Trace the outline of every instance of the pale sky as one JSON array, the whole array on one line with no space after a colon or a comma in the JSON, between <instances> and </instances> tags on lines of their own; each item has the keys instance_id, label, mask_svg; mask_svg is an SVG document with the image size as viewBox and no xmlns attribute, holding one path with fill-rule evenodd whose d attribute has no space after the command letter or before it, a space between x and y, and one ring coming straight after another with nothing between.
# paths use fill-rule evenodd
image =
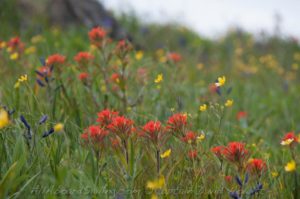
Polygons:
<instances>
[{"instance_id":1,"label":"pale sky","mask_svg":"<svg viewBox=\"0 0 300 199\"><path fill-rule=\"evenodd\" d=\"M160 22L164 23L170 21L174 21L186 25L202 35L213 37L217 36L223 33L231 27L239 26L248 31L255 33L257 33L262 30L268 31L269 33L273 33L275 22L275 13L278 13L281 17L281 30L284 35L291 35L300 38L300 0L205 0L123 0L101 0L108 9L113 10L117 13L120 11L125 12L129 12L134 11L141 20L147 22Z\"/></svg>"}]
</instances>

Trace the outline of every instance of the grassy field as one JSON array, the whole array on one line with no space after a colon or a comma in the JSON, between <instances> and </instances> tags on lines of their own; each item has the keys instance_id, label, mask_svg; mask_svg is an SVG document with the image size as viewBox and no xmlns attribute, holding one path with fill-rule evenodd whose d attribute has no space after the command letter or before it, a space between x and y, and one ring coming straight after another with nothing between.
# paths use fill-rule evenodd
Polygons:
<instances>
[{"instance_id":1,"label":"grassy field","mask_svg":"<svg viewBox=\"0 0 300 199\"><path fill-rule=\"evenodd\" d=\"M0 35L0 73L1 77L0 92L0 198L277 198L300 198L299 155L300 127L299 90L300 47L296 39L264 35L257 37L241 31L230 31L221 38L213 40L202 38L185 28L172 25L161 27L155 25L143 26L134 21L128 22L124 22L134 38L134 42L110 40L106 30L99 27L92 30L81 28L65 31L58 28L46 28L41 31L9 32L2 29Z\"/></svg>"}]
</instances>

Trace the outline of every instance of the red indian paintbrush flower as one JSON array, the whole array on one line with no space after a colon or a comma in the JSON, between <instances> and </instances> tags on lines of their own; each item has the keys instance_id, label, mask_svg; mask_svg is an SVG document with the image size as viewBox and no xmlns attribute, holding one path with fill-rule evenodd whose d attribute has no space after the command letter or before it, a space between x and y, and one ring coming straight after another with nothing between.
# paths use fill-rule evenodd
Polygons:
<instances>
[{"instance_id":1,"label":"red indian paintbrush flower","mask_svg":"<svg viewBox=\"0 0 300 199\"><path fill-rule=\"evenodd\" d=\"M99 27L95 27L97 28L93 28L89 33L89 38L91 43L99 47L102 44L103 40L105 37L107 33L106 32L103 28Z\"/></svg>"},{"instance_id":2,"label":"red indian paintbrush flower","mask_svg":"<svg viewBox=\"0 0 300 199\"><path fill-rule=\"evenodd\" d=\"M168 59L174 62L178 62L181 61L182 58L180 54L173 52L174 53L169 53L167 57L168 57Z\"/></svg>"},{"instance_id":3,"label":"red indian paintbrush flower","mask_svg":"<svg viewBox=\"0 0 300 199\"><path fill-rule=\"evenodd\" d=\"M84 72L80 73L78 76L79 80L84 81L89 77L89 74Z\"/></svg>"},{"instance_id":4,"label":"red indian paintbrush flower","mask_svg":"<svg viewBox=\"0 0 300 199\"><path fill-rule=\"evenodd\" d=\"M25 45L21 40L19 37L14 37L12 38L11 38L8 42L7 46L12 50L10 51L15 51L22 52L24 50L25 46Z\"/></svg>"},{"instance_id":5,"label":"red indian paintbrush flower","mask_svg":"<svg viewBox=\"0 0 300 199\"><path fill-rule=\"evenodd\" d=\"M94 144L100 143L103 142L104 138L108 135L108 131L105 130L98 126L89 126L84 132L81 136L81 138L85 141L90 142Z\"/></svg>"},{"instance_id":6,"label":"red indian paintbrush flower","mask_svg":"<svg viewBox=\"0 0 300 199\"><path fill-rule=\"evenodd\" d=\"M281 145L289 145L291 146L297 143L298 143L298 138L295 134L294 132L288 132L288 134L287 132L283 138L282 137Z\"/></svg>"},{"instance_id":7,"label":"red indian paintbrush flower","mask_svg":"<svg viewBox=\"0 0 300 199\"><path fill-rule=\"evenodd\" d=\"M65 62L66 58L65 56L58 54L54 54L49 56L48 57L46 60L46 62L47 66L51 66L57 64L63 64Z\"/></svg>"},{"instance_id":8,"label":"red indian paintbrush flower","mask_svg":"<svg viewBox=\"0 0 300 199\"><path fill-rule=\"evenodd\" d=\"M215 146L217 147L213 147L211 150L214 154L214 155L220 159L222 158L222 152L224 148L224 146Z\"/></svg>"},{"instance_id":9,"label":"red indian paintbrush flower","mask_svg":"<svg viewBox=\"0 0 300 199\"><path fill-rule=\"evenodd\" d=\"M126 118L123 116L117 116L113 118L112 121L107 127L111 132L116 134L117 135L122 139L127 139L127 137L131 134L133 130L133 126L134 122L130 119Z\"/></svg>"},{"instance_id":10,"label":"red indian paintbrush flower","mask_svg":"<svg viewBox=\"0 0 300 199\"><path fill-rule=\"evenodd\" d=\"M224 177L224 178L227 183L231 183L233 178L231 177L233 176L228 175Z\"/></svg>"},{"instance_id":11,"label":"red indian paintbrush flower","mask_svg":"<svg viewBox=\"0 0 300 199\"><path fill-rule=\"evenodd\" d=\"M110 76L112 77L110 78L113 82L118 83L120 82L120 75L118 73L114 73Z\"/></svg>"},{"instance_id":12,"label":"red indian paintbrush flower","mask_svg":"<svg viewBox=\"0 0 300 199\"><path fill-rule=\"evenodd\" d=\"M248 162L247 167L246 167L249 172L255 174L259 175L260 176L262 172L266 170L267 168L265 161L264 161L261 159L250 159Z\"/></svg>"},{"instance_id":13,"label":"red indian paintbrush flower","mask_svg":"<svg viewBox=\"0 0 300 199\"><path fill-rule=\"evenodd\" d=\"M188 153L188 157L191 159L195 159L196 158L198 153L197 150L190 150Z\"/></svg>"},{"instance_id":14,"label":"red indian paintbrush flower","mask_svg":"<svg viewBox=\"0 0 300 199\"><path fill-rule=\"evenodd\" d=\"M245 149L245 144L241 142L229 142L227 146L223 148L222 155L229 161L235 163L239 163L239 164L243 163L243 162L247 157L248 159L249 153L247 149Z\"/></svg>"},{"instance_id":15,"label":"red indian paintbrush flower","mask_svg":"<svg viewBox=\"0 0 300 199\"><path fill-rule=\"evenodd\" d=\"M74 55L74 60L80 64L85 64L89 62L89 61L94 59L94 56L88 52L79 52L75 57Z\"/></svg>"},{"instance_id":16,"label":"red indian paintbrush flower","mask_svg":"<svg viewBox=\"0 0 300 199\"><path fill-rule=\"evenodd\" d=\"M110 123L111 125L112 120L116 117L117 117L119 113L108 109L106 109L98 113L98 117L96 121L101 125L99 126L106 128Z\"/></svg>"},{"instance_id":17,"label":"red indian paintbrush flower","mask_svg":"<svg viewBox=\"0 0 300 199\"><path fill-rule=\"evenodd\" d=\"M173 115L168 119L167 124L167 129L171 131L173 133L178 133L184 136L186 125L187 127L187 116L186 114L182 114L178 113Z\"/></svg>"},{"instance_id":18,"label":"red indian paintbrush flower","mask_svg":"<svg viewBox=\"0 0 300 199\"><path fill-rule=\"evenodd\" d=\"M48 78L50 77L52 73L50 67L46 66L41 66L43 67L39 67L36 71L37 75L37 78L41 80L42 79Z\"/></svg>"},{"instance_id":19,"label":"red indian paintbrush flower","mask_svg":"<svg viewBox=\"0 0 300 199\"><path fill-rule=\"evenodd\" d=\"M241 119L246 119L247 117L247 112L243 111L241 111L237 113L236 117L239 122Z\"/></svg>"},{"instance_id":20,"label":"red indian paintbrush flower","mask_svg":"<svg viewBox=\"0 0 300 199\"><path fill-rule=\"evenodd\" d=\"M162 126L160 121L149 121L148 123L144 125L142 129L142 133L140 135L151 139L154 143L158 143L158 141L162 138L164 130L163 126Z\"/></svg>"},{"instance_id":21,"label":"red indian paintbrush flower","mask_svg":"<svg viewBox=\"0 0 300 199\"><path fill-rule=\"evenodd\" d=\"M186 133L184 137L182 137L182 141L185 142L190 143L195 142L197 138L196 133L195 133L191 131L190 131Z\"/></svg>"}]
</instances>

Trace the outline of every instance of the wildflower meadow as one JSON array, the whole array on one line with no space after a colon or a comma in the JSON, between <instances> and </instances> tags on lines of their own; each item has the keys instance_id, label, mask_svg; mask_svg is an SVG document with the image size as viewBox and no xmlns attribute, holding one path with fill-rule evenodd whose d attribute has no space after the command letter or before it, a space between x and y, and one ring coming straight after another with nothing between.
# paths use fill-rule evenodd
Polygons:
<instances>
[{"instance_id":1,"label":"wildflower meadow","mask_svg":"<svg viewBox=\"0 0 300 199\"><path fill-rule=\"evenodd\" d=\"M132 30L133 40L111 38L109 29L100 27L63 30L57 27L46 28L38 33L34 31L18 32L1 30L0 45L0 185L0 198L187 198L300 198L300 141L299 84L300 44L295 38L282 38L270 35L257 37L245 32L231 31L217 39L202 38L186 28L174 25L162 26L150 25L146 27L124 19L124 23Z\"/></svg>"}]
</instances>

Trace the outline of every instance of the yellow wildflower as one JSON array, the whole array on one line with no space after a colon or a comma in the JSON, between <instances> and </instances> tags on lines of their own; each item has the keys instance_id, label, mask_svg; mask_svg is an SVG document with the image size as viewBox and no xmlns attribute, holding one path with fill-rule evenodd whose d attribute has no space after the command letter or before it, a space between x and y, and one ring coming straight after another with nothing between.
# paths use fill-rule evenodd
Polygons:
<instances>
[{"instance_id":1,"label":"yellow wildflower","mask_svg":"<svg viewBox=\"0 0 300 199\"><path fill-rule=\"evenodd\" d=\"M21 82L27 81L28 80L28 76L26 74L21 76L20 77L17 81L14 86L14 88L19 88Z\"/></svg>"},{"instance_id":2,"label":"yellow wildflower","mask_svg":"<svg viewBox=\"0 0 300 199\"><path fill-rule=\"evenodd\" d=\"M0 43L0 48L5 48L6 46L6 41L5 43L4 41Z\"/></svg>"},{"instance_id":3,"label":"yellow wildflower","mask_svg":"<svg viewBox=\"0 0 300 199\"><path fill-rule=\"evenodd\" d=\"M274 178L278 176L279 175L278 172L274 171L272 172L271 173L272 177L274 177Z\"/></svg>"},{"instance_id":4,"label":"yellow wildflower","mask_svg":"<svg viewBox=\"0 0 300 199\"><path fill-rule=\"evenodd\" d=\"M158 74L155 80L154 81L155 83L159 83L163 81L163 74Z\"/></svg>"},{"instance_id":5,"label":"yellow wildflower","mask_svg":"<svg viewBox=\"0 0 300 199\"><path fill-rule=\"evenodd\" d=\"M11 54L10 57L11 60L15 60L19 58L19 54L16 52L15 52Z\"/></svg>"},{"instance_id":6,"label":"yellow wildflower","mask_svg":"<svg viewBox=\"0 0 300 199\"><path fill-rule=\"evenodd\" d=\"M7 124L8 126L10 122L9 120L9 116L7 112L8 111L3 110L5 109L0 109L0 129L1 129L7 126Z\"/></svg>"},{"instance_id":7,"label":"yellow wildflower","mask_svg":"<svg viewBox=\"0 0 300 199\"><path fill-rule=\"evenodd\" d=\"M154 192L151 196L151 199L158 199L158 197Z\"/></svg>"},{"instance_id":8,"label":"yellow wildflower","mask_svg":"<svg viewBox=\"0 0 300 199\"><path fill-rule=\"evenodd\" d=\"M36 52L36 47L35 46L31 46L25 49L25 54L32 54Z\"/></svg>"},{"instance_id":9,"label":"yellow wildflower","mask_svg":"<svg viewBox=\"0 0 300 199\"><path fill-rule=\"evenodd\" d=\"M165 152L160 155L161 158L165 158L169 157L171 153L171 149L166 150Z\"/></svg>"},{"instance_id":10,"label":"yellow wildflower","mask_svg":"<svg viewBox=\"0 0 300 199\"><path fill-rule=\"evenodd\" d=\"M293 138L289 138L291 139L282 140L280 144L284 146L289 145L295 140Z\"/></svg>"},{"instance_id":11,"label":"yellow wildflower","mask_svg":"<svg viewBox=\"0 0 300 199\"><path fill-rule=\"evenodd\" d=\"M203 112L207 110L207 105L205 104L201 105L200 105L199 109L202 113Z\"/></svg>"},{"instance_id":12,"label":"yellow wildflower","mask_svg":"<svg viewBox=\"0 0 300 199\"><path fill-rule=\"evenodd\" d=\"M144 54L143 51L137 51L135 55L136 60L141 60L142 59Z\"/></svg>"},{"instance_id":13,"label":"yellow wildflower","mask_svg":"<svg viewBox=\"0 0 300 199\"><path fill-rule=\"evenodd\" d=\"M5 50L9 53L11 53L13 50L13 48L11 47L9 47Z\"/></svg>"},{"instance_id":14,"label":"yellow wildflower","mask_svg":"<svg viewBox=\"0 0 300 199\"><path fill-rule=\"evenodd\" d=\"M165 180L164 176L161 176L157 179L152 181L148 181L147 184L147 188L153 190L155 190L163 188L165 185Z\"/></svg>"},{"instance_id":15,"label":"yellow wildflower","mask_svg":"<svg viewBox=\"0 0 300 199\"><path fill-rule=\"evenodd\" d=\"M230 100L228 99L225 103L226 108L227 107L231 107L232 106L234 101L232 99Z\"/></svg>"},{"instance_id":16,"label":"yellow wildflower","mask_svg":"<svg viewBox=\"0 0 300 199\"><path fill-rule=\"evenodd\" d=\"M205 134L201 134L201 135L197 137L197 143L198 143L205 139Z\"/></svg>"},{"instance_id":17,"label":"yellow wildflower","mask_svg":"<svg viewBox=\"0 0 300 199\"><path fill-rule=\"evenodd\" d=\"M285 171L290 172L292 172L296 170L296 163L293 159L292 161L288 162L285 167Z\"/></svg>"},{"instance_id":18,"label":"yellow wildflower","mask_svg":"<svg viewBox=\"0 0 300 199\"><path fill-rule=\"evenodd\" d=\"M223 76L218 78L218 83L217 81L216 86L220 87L224 85L226 81L226 78L227 77Z\"/></svg>"},{"instance_id":19,"label":"yellow wildflower","mask_svg":"<svg viewBox=\"0 0 300 199\"><path fill-rule=\"evenodd\" d=\"M64 127L65 126L61 123L57 123L53 128L54 128L54 132L59 132L63 131Z\"/></svg>"},{"instance_id":20,"label":"yellow wildflower","mask_svg":"<svg viewBox=\"0 0 300 199\"><path fill-rule=\"evenodd\" d=\"M31 38L31 42L34 44L39 43L44 41L44 39L42 35L37 35Z\"/></svg>"}]
</instances>

